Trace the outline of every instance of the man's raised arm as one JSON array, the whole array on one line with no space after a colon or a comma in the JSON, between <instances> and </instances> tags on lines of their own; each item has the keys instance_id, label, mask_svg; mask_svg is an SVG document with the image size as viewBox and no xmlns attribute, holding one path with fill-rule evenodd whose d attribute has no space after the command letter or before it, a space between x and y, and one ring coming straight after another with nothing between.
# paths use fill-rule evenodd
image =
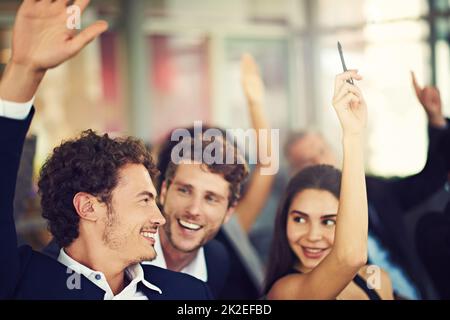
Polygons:
<instances>
[{"instance_id":1,"label":"man's raised arm","mask_svg":"<svg viewBox=\"0 0 450 320\"><path fill-rule=\"evenodd\" d=\"M57 66L72 57L97 36L107 28L106 22L97 22L79 33L70 30L66 27L67 13L66 6L67 0L43 0L39 1L31 0L24 0L17 14L13 32L13 44L12 57L7 67L0 85L0 147L0 299L9 299L13 297L22 276L23 262L17 244L13 213L14 192L18 168L24 140L33 115L30 111L31 105L27 106L26 102L30 103L45 73L49 69ZM79 0L74 2L83 11L88 4L89 0ZM28 109L24 114L19 116L18 109L23 109L24 104Z\"/></svg>"}]
</instances>

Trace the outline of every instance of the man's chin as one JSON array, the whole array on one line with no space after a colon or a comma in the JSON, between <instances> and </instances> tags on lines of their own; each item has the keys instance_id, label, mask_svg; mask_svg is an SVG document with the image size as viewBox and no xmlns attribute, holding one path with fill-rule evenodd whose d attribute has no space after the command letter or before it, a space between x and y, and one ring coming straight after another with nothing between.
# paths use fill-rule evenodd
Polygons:
<instances>
[{"instance_id":1,"label":"man's chin","mask_svg":"<svg viewBox=\"0 0 450 320\"><path fill-rule=\"evenodd\" d=\"M146 253L141 255L137 262L138 263L148 261L152 261L156 259L156 255L157 255L155 251L151 252L146 252Z\"/></svg>"},{"instance_id":2,"label":"man's chin","mask_svg":"<svg viewBox=\"0 0 450 320\"><path fill-rule=\"evenodd\" d=\"M188 254L189 253L193 253L195 252L202 247L201 243L200 245L194 245L188 246L184 245L174 245L174 247L177 251Z\"/></svg>"},{"instance_id":3,"label":"man's chin","mask_svg":"<svg viewBox=\"0 0 450 320\"><path fill-rule=\"evenodd\" d=\"M147 255L143 256L136 260L135 263L149 262L155 260L156 256L157 255L149 256L151 255Z\"/></svg>"}]
</instances>

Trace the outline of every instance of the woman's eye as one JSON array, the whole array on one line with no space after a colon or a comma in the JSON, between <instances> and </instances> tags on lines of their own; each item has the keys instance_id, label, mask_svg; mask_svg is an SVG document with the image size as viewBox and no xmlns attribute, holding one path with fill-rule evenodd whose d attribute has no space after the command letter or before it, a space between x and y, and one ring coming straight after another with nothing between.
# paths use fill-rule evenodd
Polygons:
<instances>
[{"instance_id":1,"label":"woman's eye","mask_svg":"<svg viewBox=\"0 0 450 320\"><path fill-rule=\"evenodd\" d=\"M327 219L323 221L323 224L327 226L334 226L336 224L335 220L331 219Z\"/></svg>"},{"instance_id":2,"label":"woman's eye","mask_svg":"<svg viewBox=\"0 0 450 320\"><path fill-rule=\"evenodd\" d=\"M305 223L306 221L306 219L302 217L295 217L294 220L295 222L300 223Z\"/></svg>"}]
</instances>

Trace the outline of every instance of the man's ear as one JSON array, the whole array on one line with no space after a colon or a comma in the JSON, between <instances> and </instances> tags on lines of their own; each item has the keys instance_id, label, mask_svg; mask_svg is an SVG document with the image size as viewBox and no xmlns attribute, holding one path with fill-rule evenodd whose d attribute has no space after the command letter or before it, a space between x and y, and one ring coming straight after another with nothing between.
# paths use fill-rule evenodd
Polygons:
<instances>
[{"instance_id":1,"label":"man's ear","mask_svg":"<svg viewBox=\"0 0 450 320\"><path fill-rule=\"evenodd\" d=\"M224 223L227 223L229 219L230 219L232 215L235 211L236 205L236 203L235 203L227 209L224 220Z\"/></svg>"},{"instance_id":2,"label":"man's ear","mask_svg":"<svg viewBox=\"0 0 450 320\"><path fill-rule=\"evenodd\" d=\"M76 211L80 218L94 222L98 220L98 213L95 209L95 204L98 202L96 198L90 194L83 192L78 192L73 199L73 204Z\"/></svg>"}]
</instances>

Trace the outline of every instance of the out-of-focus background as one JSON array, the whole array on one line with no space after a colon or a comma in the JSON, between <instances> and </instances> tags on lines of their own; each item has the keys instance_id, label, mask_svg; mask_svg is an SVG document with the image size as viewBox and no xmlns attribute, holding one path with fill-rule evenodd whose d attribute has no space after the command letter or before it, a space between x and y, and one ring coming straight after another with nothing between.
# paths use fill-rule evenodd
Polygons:
<instances>
[{"instance_id":1,"label":"out-of-focus background","mask_svg":"<svg viewBox=\"0 0 450 320\"><path fill-rule=\"evenodd\" d=\"M359 68L365 80L360 84L368 101L370 116L368 141L367 172L379 175L408 175L419 171L425 163L427 145L426 116L414 95L409 70L414 70L421 84L435 84L441 89L445 115L450 116L450 1L445 0L150 0L93 0L81 20L84 26L99 18L109 21L110 29L68 63L48 72L36 98L37 115L31 132L37 136L34 163L34 178L48 153L64 139L77 135L81 130L92 128L115 135L130 134L141 138L151 145L156 145L172 128L193 125L194 120L229 128L248 128L250 124L240 83L239 60L243 52L252 52L261 68L267 90L266 106L273 128L280 129L281 146L290 129L318 128L340 152L340 127L331 103L334 75L343 71L335 42L341 41L348 68ZM16 12L21 0L1 0L0 5L0 74L10 57L11 32ZM31 242L44 243L46 234L35 235L30 231L45 227L44 222L37 218L18 225L20 233ZM39 209L36 201L24 207L24 216Z\"/></svg>"}]
</instances>

